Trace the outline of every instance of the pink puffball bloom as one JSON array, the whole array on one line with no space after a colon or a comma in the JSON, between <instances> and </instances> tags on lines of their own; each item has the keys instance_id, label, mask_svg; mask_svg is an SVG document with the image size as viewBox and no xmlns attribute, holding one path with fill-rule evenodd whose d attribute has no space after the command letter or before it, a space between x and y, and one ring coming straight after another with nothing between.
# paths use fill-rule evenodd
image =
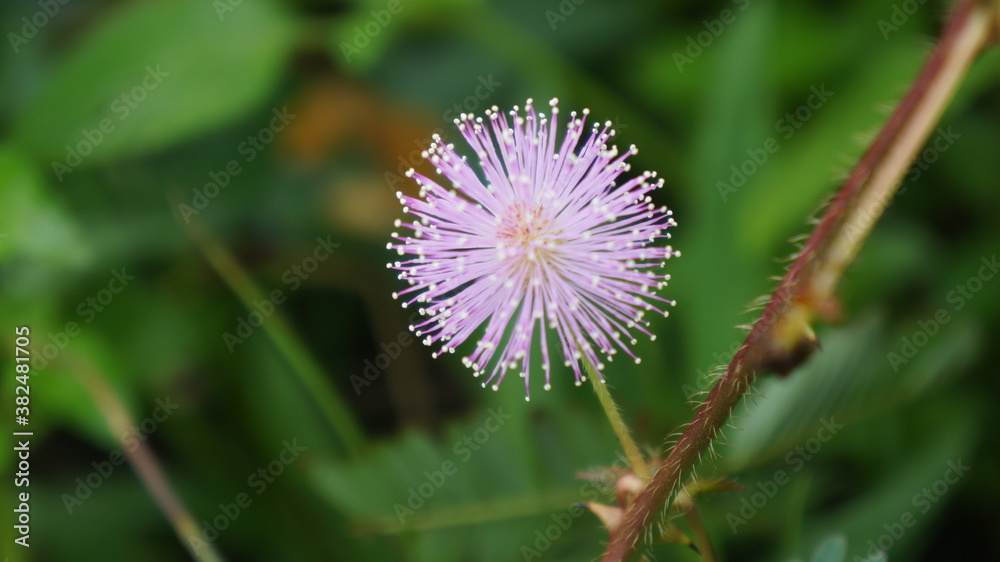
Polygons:
<instances>
[{"instance_id":1,"label":"pink puffball bloom","mask_svg":"<svg viewBox=\"0 0 1000 562\"><path fill-rule=\"evenodd\" d=\"M563 363L574 371L577 386L584 380L580 361L586 361L599 372L605 367L598 354L610 360L620 351L641 362L630 349L638 332L650 336L646 312L668 315L664 305L675 303L654 294L671 276L657 272L669 257L680 255L669 246L654 246L656 239L669 238L668 228L676 225L668 208L655 206L649 194L664 185L654 171L619 179L631 166L625 160L638 152L634 145L622 152L608 141L615 135L610 122L594 125L585 139L587 110L571 113L560 143L557 100L550 101L551 117L536 111L530 98L522 113L516 105L507 118L495 105L483 118L464 113L454 122L476 156L476 167L437 135L422 156L435 166L440 179L431 179L411 170L406 173L420 186L418 198L396 193L412 222L395 221L395 225L410 232L394 233L388 247L407 259L389 264L410 286L392 295L405 306L416 305L424 319L409 328L428 346L440 347L432 356L453 352L466 341L474 341L474 350L461 361L496 391L510 369L520 373L530 398L529 372L537 332L546 391L551 387L549 337L557 337Z\"/></svg>"}]
</instances>

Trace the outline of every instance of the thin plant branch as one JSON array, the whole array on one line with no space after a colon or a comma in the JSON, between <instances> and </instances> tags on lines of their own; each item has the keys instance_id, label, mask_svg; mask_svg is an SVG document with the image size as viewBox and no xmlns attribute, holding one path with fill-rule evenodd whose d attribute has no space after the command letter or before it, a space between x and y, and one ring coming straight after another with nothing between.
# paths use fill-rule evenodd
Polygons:
<instances>
[{"instance_id":1,"label":"thin plant branch","mask_svg":"<svg viewBox=\"0 0 1000 562\"><path fill-rule=\"evenodd\" d=\"M759 374L772 372L784 375L802 363L818 346L811 322L836 318L838 309L833 293L845 271L894 194L908 166L933 129L973 61L986 46L996 39L1000 8L997 1L961 0L953 11L936 48L911 87L847 179L777 287L764 310L726 370L653 477L628 506L621 525L613 530L603 560L609 562L627 560L638 550L683 477L712 442L734 408Z\"/></svg>"},{"instance_id":2,"label":"thin plant branch","mask_svg":"<svg viewBox=\"0 0 1000 562\"><path fill-rule=\"evenodd\" d=\"M712 546L710 538L701 518L694 499L686 489L682 489L679 493L674 505L678 509L683 512L685 519L690 527L694 543L701 558L702 562L717 562L718 559Z\"/></svg>"},{"instance_id":3,"label":"thin plant branch","mask_svg":"<svg viewBox=\"0 0 1000 562\"><path fill-rule=\"evenodd\" d=\"M340 439L349 455L355 455L362 449L364 441L363 432L337 388L329 382L318 363L299 341L281 311L275 310L263 323L262 328L291 366L292 371L316 402L333 431ZM254 309L253 304L268 298L221 242L195 220L183 223L188 234L200 248L211 266L233 291L249 311Z\"/></svg>"},{"instance_id":4,"label":"thin plant branch","mask_svg":"<svg viewBox=\"0 0 1000 562\"><path fill-rule=\"evenodd\" d=\"M610 394L603 379L598 372L594 369L589 360L584 359L584 364L587 375L593 386L603 410L618 440L622 447L633 473L645 482L649 481L651 477L648 467L637 445L631 436L629 429L625 423L616 404Z\"/></svg>"},{"instance_id":5,"label":"thin plant branch","mask_svg":"<svg viewBox=\"0 0 1000 562\"><path fill-rule=\"evenodd\" d=\"M142 483L173 528L176 535L196 562L222 562L223 558L209 542L199 540L196 547L191 538L201 536L198 524L172 487L150 447L142 439L126 444L122 437L131 433L135 425L118 396L102 375L83 360L75 362L77 368L72 371L89 393L108 427L109 432L119 441L120 448Z\"/></svg>"}]
</instances>

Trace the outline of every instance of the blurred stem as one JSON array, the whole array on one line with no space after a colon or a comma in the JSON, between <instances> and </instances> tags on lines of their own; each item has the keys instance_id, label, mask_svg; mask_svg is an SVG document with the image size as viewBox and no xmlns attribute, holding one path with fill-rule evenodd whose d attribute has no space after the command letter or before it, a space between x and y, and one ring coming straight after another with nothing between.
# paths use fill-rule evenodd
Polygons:
<instances>
[{"instance_id":1,"label":"blurred stem","mask_svg":"<svg viewBox=\"0 0 1000 562\"><path fill-rule=\"evenodd\" d=\"M334 432L341 440L350 455L360 452L364 440L362 431L337 389L327 380L318 364L296 337L281 311L276 309L263 323L262 328L292 367L292 371L319 406ZM222 277L248 310L254 310L253 303L268 298L220 242L196 221L192 219L184 228L200 248L215 271Z\"/></svg>"},{"instance_id":2,"label":"blurred stem","mask_svg":"<svg viewBox=\"0 0 1000 562\"><path fill-rule=\"evenodd\" d=\"M675 505L679 507L683 512L685 519L688 523L691 529L694 543L701 557L702 562L716 562L717 558L715 554L707 531L701 518L693 498L686 489L682 489L679 493Z\"/></svg>"},{"instance_id":3,"label":"blurred stem","mask_svg":"<svg viewBox=\"0 0 1000 562\"><path fill-rule=\"evenodd\" d=\"M176 535L193 559L199 562L220 562L224 560L209 542L202 540L197 522L184 505L172 488L152 451L143 440L133 440L126 444L123 437L133 433L135 426L120 399L102 375L81 359L75 362L77 368L73 372L90 394L106 424L111 435L118 441L120 448L143 484L173 528Z\"/></svg>"},{"instance_id":4,"label":"blurred stem","mask_svg":"<svg viewBox=\"0 0 1000 562\"><path fill-rule=\"evenodd\" d=\"M841 207L853 206L857 212L844 212L836 232L812 261L814 269L809 277L808 297L818 302L833 298L835 289L845 270L855 257L861 245L892 198L910 164L933 130L975 58L990 41L997 28L996 18L1000 11L1000 3L994 1L992 9L973 0L960 3L936 50L913 85L872 146L852 172L834 203Z\"/></svg>"},{"instance_id":5,"label":"blurred stem","mask_svg":"<svg viewBox=\"0 0 1000 562\"><path fill-rule=\"evenodd\" d=\"M1000 1L961 0L952 13L939 42L920 74L845 182L779 284L763 312L720 379L651 480L629 504L620 527L613 531L603 561L627 560L640 548L641 542L683 477L709 446L739 400L760 373L773 372L785 375L805 360L817 346L812 320L836 318L838 307L834 295L837 284L892 197L907 168L931 132L976 56L996 37L1000 12Z\"/></svg>"},{"instance_id":6,"label":"blurred stem","mask_svg":"<svg viewBox=\"0 0 1000 562\"><path fill-rule=\"evenodd\" d=\"M583 362L589 379L593 386L603 410L619 441L635 475L645 482L649 481L651 476L648 467L641 454L638 447L632 438L628 427L625 423L616 404L610 394L603 379L585 357Z\"/></svg>"}]
</instances>

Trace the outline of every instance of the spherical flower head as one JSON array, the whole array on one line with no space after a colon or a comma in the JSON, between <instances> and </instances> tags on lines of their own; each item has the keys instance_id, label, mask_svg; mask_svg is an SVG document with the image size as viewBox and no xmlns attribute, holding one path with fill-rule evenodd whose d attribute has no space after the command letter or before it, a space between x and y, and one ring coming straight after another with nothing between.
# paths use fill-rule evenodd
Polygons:
<instances>
[{"instance_id":1,"label":"spherical flower head","mask_svg":"<svg viewBox=\"0 0 1000 562\"><path fill-rule=\"evenodd\" d=\"M466 341L474 341L474 350L461 361L496 390L510 370L521 374L529 398L533 347L537 332L546 391L551 387L549 338L558 339L563 364L573 370L577 386L584 380L580 362L587 361L599 372L620 350L640 363L630 348L639 333L656 339L648 330L647 313L668 314L664 307L675 303L654 294L670 277L657 271L668 257L680 255L669 246L655 246L656 239L669 238L667 228L675 225L669 209L655 206L649 194L664 185L654 171L619 180L631 168L625 161L638 152L634 146L622 152L609 142L615 134L610 122L595 124L585 138L587 110L571 113L560 143L557 100L550 101L551 117L537 112L529 98L522 114L517 106L509 112L510 120L494 106L483 118L464 113L455 123L477 158L476 167L437 135L422 156L435 166L440 181L409 171L420 188L418 198L396 193L412 222L395 221L410 232L394 233L388 247L407 259L388 264L410 286L392 295L406 306L418 306L422 319L410 328L426 345L439 348L432 356L453 352Z\"/></svg>"}]
</instances>

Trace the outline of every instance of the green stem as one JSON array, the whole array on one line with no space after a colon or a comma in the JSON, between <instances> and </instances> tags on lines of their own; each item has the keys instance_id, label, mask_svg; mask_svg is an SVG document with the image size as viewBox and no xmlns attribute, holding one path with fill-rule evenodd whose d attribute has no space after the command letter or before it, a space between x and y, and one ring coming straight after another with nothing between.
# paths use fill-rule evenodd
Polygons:
<instances>
[{"instance_id":1,"label":"green stem","mask_svg":"<svg viewBox=\"0 0 1000 562\"><path fill-rule=\"evenodd\" d=\"M349 454L353 455L359 452L364 442L363 433L342 396L324 375L322 369L297 338L281 311L277 310L263 323L263 329L290 365L293 372L315 401L334 432L342 441ZM208 262L233 291L248 310L253 310L253 303L268 299L248 274L218 240L193 220L184 227L191 237L201 248Z\"/></svg>"},{"instance_id":2,"label":"green stem","mask_svg":"<svg viewBox=\"0 0 1000 562\"><path fill-rule=\"evenodd\" d=\"M679 494L677 504L687 506L684 510L684 516L691 529L694 543L701 558L702 562L715 562L718 560L712 546L710 538L701 518L694 500L686 490L682 490Z\"/></svg>"},{"instance_id":3,"label":"green stem","mask_svg":"<svg viewBox=\"0 0 1000 562\"><path fill-rule=\"evenodd\" d=\"M651 476L648 467L641 454L637 445L630 435L629 429L621 416L618 408L610 394L602 378L586 358L583 362L588 376L606 416L622 447L632 469L635 474L644 481L649 481Z\"/></svg>"}]
</instances>

